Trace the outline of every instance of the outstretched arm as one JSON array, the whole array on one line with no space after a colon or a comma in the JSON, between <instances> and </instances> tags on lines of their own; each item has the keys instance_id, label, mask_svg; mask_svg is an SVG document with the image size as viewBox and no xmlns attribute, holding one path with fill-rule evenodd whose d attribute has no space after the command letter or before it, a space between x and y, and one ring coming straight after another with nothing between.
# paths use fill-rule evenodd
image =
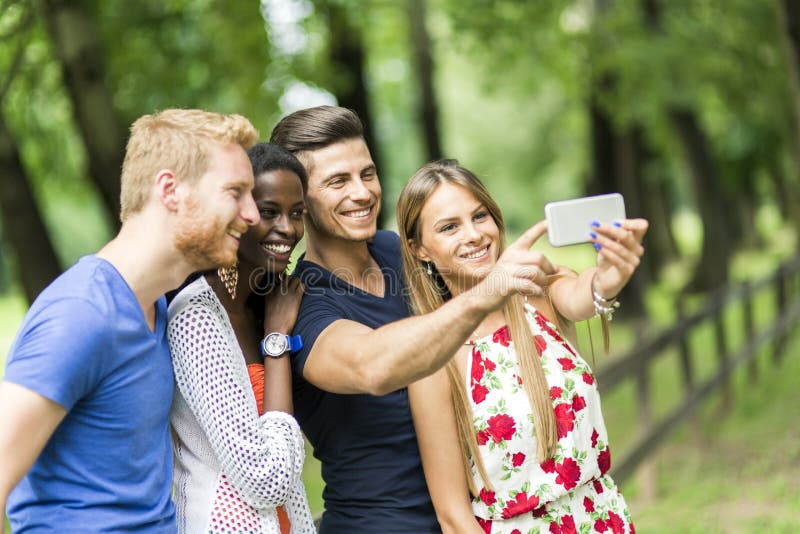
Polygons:
<instances>
[{"instance_id":1,"label":"outstretched arm","mask_svg":"<svg viewBox=\"0 0 800 534\"><path fill-rule=\"evenodd\" d=\"M319 335L304 365L303 376L311 383L324 390L337 393L367 393L383 395L396 390L432 373L444 365L474 330L487 313L499 308L512 293L539 295L548 275L553 273L553 267L541 253L528 250L547 229L543 221L533 226L514 243L507 248L485 279L470 290L452 299L435 311L425 315L412 317L374 329L353 321L339 320L332 323Z\"/></svg>"},{"instance_id":2,"label":"outstretched arm","mask_svg":"<svg viewBox=\"0 0 800 534\"><path fill-rule=\"evenodd\" d=\"M643 219L629 219L619 222L620 226L609 224L603 224L592 230L596 236L591 240L599 247L597 255L597 266L587 269L577 276L566 276L556 279L549 288L550 296L554 306L562 316L571 321L582 321L595 315L592 292L596 291L602 298L609 299L617 296L622 289L628 282L640 263L640 259L644 252L641 242L648 228L648 222Z\"/></svg>"},{"instance_id":3,"label":"outstretched arm","mask_svg":"<svg viewBox=\"0 0 800 534\"><path fill-rule=\"evenodd\" d=\"M0 513L4 512L7 498L11 491L32 466L58 425L67 413L64 407L24 387L4 380L0 385L0 427ZM4 522L0 520L0 534L4 531Z\"/></svg>"}]
</instances>

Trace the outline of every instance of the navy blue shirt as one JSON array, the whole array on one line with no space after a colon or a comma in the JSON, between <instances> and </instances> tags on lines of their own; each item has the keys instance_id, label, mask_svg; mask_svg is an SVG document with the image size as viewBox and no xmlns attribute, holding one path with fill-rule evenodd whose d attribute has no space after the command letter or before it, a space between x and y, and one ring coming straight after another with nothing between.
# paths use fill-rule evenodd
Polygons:
<instances>
[{"instance_id":1,"label":"navy blue shirt","mask_svg":"<svg viewBox=\"0 0 800 534\"><path fill-rule=\"evenodd\" d=\"M294 333L302 336L304 348L292 356L294 404L297 419L314 449L314 456L322 462L322 476L326 484L323 494L326 509L321 524L321 533L357 532L406 533L432 533L440 530L426 485L409 406L407 389L401 389L383 396L363 394L336 394L317 389L301 376L309 353L320 333L334 321L344 319L355 321L374 329L395 321L408 317L398 235L387 231L379 231L367 248L379 267L385 283L384 297L378 297L357 288L318 265L301 259L295 271L306 287Z\"/></svg>"}]
</instances>

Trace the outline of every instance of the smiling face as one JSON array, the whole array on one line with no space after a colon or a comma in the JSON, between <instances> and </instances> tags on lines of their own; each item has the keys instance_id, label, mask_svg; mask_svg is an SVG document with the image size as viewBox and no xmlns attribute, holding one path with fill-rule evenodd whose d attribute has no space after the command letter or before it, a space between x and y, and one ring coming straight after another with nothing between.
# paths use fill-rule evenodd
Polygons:
<instances>
[{"instance_id":1,"label":"smiling face","mask_svg":"<svg viewBox=\"0 0 800 534\"><path fill-rule=\"evenodd\" d=\"M214 145L209 152L209 163L205 172L196 184L183 183L188 191L178 207L177 219L173 241L174 245L192 265L197 270L203 270L232 264L236 262L241 237L257 219L257 212L251 193L253 186L253 173L246 153L240 145Z\"/></svg>"},{"instance_id":2,"label":"smiling face","mask_svg":"<svg viewBox=\"0 0 800 534\"><path fill-rule=\"evenodd\" d=\"M437 186L427 199L420 213L419 222L420 242L414 247L414 254L423 261L432 262L444 280L453 295L461 293L483 279L499 257L501 237L499 228L486 206L468 189L460 185L445 182Z\"/></svg>"},{"instance_id":3,"label":"smiling face","mask_svg":"<svg viewBox=\"0 0 800 534\"><path fill-rule=\"evenodd\" d=\"M303 217L305 211L302 186L300 179L293 171L286 169L276 169L261 173L256 179L253 195L260 214L260 221L242 236L239 256L240 268L250 270L263 268L272 273L283 272L288 265L291 253L304 234Z\"/></svg>"},{"instance_id":4,"label":"smiling face","mask_svg":"<svg viewBox=\"0 0 800 534\"><path fill-rule=\"evenodd\" d=\"M373 237L377 230L377 218L380 208L381 190L375 166L365 142L362 138L353 138L338 142L318 150L302 153L301 158L307 165L309 172L306 202L309 219L313 227L308 229L322 237L361 242Z\"/></svg>"}]
</instances>

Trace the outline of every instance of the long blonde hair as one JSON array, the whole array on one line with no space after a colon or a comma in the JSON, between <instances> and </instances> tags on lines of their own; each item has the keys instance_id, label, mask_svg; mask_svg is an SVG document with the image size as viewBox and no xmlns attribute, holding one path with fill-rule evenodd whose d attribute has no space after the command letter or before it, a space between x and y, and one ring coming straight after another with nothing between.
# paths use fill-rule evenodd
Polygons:
<instances>
[{"instance_id":1,"label":"long blonde hair","mask_svg":"<svg viewBox=\"0 0 800 534\"><path fill-rule=\"evenodd\" d=\"M411 242L418 245L421 239L420 214L427 200L439 185L447 183L463 187L473 194L477 200L483 204L494 220L499 230L499 253L504 249L505 229L500 210L485 187L473 173L459 165L456 160L440 160L426 164L411 177L400 195L397 210L398 230L400 234L402 258L412 312L416 314L428 313L440 307L451 296L442 279L434 269L429 276L421 260L414 255ZM522 296L516 295L506 301L503 311L518 358L523 387L529 401L537 438L537 455L540 463L554 455L558 437L554 410L549 394L549 389L525 314ZM479 452L464 378L456 366L454 358L445 365L451 386L452 398L461 445L463 462L471 493L478 495L472 475L470 460L472 460L487 489L492 488Z\"/></svg>"}]
</instances>

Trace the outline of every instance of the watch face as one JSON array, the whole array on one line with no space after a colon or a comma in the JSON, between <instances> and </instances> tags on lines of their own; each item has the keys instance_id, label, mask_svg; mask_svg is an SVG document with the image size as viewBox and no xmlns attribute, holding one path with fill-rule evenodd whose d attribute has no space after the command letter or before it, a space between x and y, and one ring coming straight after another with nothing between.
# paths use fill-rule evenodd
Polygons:
<instances>
[{"instance_id":1,"label":"watch face","mask_svg":"<svg viewBox=\"0 0 800 534\"><path fill-rule=\"evenodd\" d=\"M287 349L287 340L285 335L274 333L267 336L264 341L265 352L272 356L282 355Z\"/></svg>"}]
</instances>

